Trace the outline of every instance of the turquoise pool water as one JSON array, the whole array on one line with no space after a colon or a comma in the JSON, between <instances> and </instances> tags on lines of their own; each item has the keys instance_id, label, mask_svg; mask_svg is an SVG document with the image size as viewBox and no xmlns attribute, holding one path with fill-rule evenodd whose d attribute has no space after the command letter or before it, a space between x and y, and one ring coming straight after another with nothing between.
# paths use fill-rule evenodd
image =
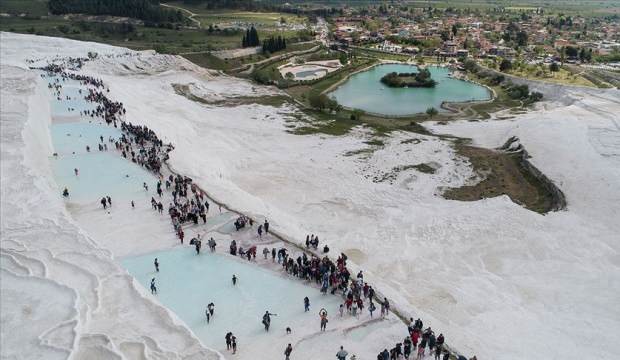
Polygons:
<instances>
[{"instance_id":1,"label":"turquoise pool water","mask_svg":"<svg viewBox=\"0 0 620 360\"><path fill-rule=\"evenodd\" d=\"M373 113L395 116L401 116L424 112L430 107L434 107L441 112L441 103L445 101L454 102L461 102L475 100L487 100L491 98L491 94L485 87L465 81L451 78L449 69L437 67L428 67L434 80L439 84L433 88L392 88L381 83L380 79L386 74L392 72L402 73L407 72L418 72L417 66L402 64L385 64L376 66L366 71L353 75L343 84L328 95L342 105L350 108L354 108Z\"/></svg>"},{"instance_id":2,"label":"turquoise pool water","mask_svg":"<svg viewBox=\"0 0 620 360\"><path fill-rule=\"evenodd\" d=\"M319 327L317 312L324 307L332 316L337 313L340 297L331 295L322 295L317 289L305 285L300 281L282 277L271 271L217 254L209 253L207 249L198 256L192 248L185 247L124 259L120 262L148 291L151 279L155 276L158 289L157 299L164 305L176 313L206 345L218 349L222 349L224 334L231 330L241 341L262 341L264 335L282 336L286 327L290 326L294 330L302 326ZM272 318L270 333L266 334L261 323L262 316L266 310L278 314ZM215 304L214 318L208 324L204 314L206 306L211 302ZM304 313L303 300L305 296L309 297L312 311ZM160 264L160 272L156 274L153 263L155 257ZM234 273L239 279L237 285L233 287L231 279Z\"/></svg>"},{"instance_id":3,"label":"turquoise pool water","mask_svg":"<svg viewBox=\"0 0 620 360\"><path fill-rule=\"evenodd\" d=\"M68 116L72 115L79 116L80 111L95 109L95 104L85 100L84 97L89 91L77 81L67 79L66 81L59 81L62 85L61 94L61 100L57 99L56 95L51 95L50 105L51 105L52 114L56 116ZM45 81L49 83L53 83L57 77L45 77ZM80 89L82 89L82 94L78 93ZM69 111L69 107L76 110ZM70 99L66 99L66 95L70 97Z\"/></svg>"},{"instance_id":4,"label":"turquoise pool water","mask_svg":"<svg viewBox=\"0 0 620 360\"><path fill-rule=\"evenodd\" d=\"M51 129L52 141L55 151L59 155L49 158L59 189L59 194L66 186L70 193L69 201L79 203L97 201L104 196L110 196L113 200L138 200L146 195L142 185L145 181L150 186L155 186L156 178L150 173L141 167L122 157L114 149L114 144L107 141L109 137L116 138L121 137L121 132L112 126L83 122L69 123L52 124ZM99 151L97 145L100 141L100 136L104 136L104 142L108 147L109 151ZM80 173L77 177L73 171L76 167ZM91 151L86 152L86 145L90 145Z\"/></svg>"},{"instance_id":5,"label":"turquoise pool water","mask_svg":"<svg viewBox=\"0 0 620 360\"><path fill-rule=\"evenodd\" d=\"M74 123L60 123L51 125L51 133L55 151L60 155L69 155L74 152L77 154L86 153L86 146L90 146L92 154L98 152L97 146L100 142L100 136L104 137L104 143L108 145L110 150L115 146L107 140L110 138L117 139L122 135L120 130L111 126L97 123L79 122Z\"/></svg>"}]
</instances>

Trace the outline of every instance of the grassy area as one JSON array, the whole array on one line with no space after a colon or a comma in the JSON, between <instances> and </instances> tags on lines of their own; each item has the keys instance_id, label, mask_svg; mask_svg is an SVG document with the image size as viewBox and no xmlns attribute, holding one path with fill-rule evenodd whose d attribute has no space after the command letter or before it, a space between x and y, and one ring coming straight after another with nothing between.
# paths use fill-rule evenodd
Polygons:
<instances>
[{"instance_id":1,"label":"grassy area","mask_svg":"<svg viewBox=\"0 0 620 360\"><path fill-rule=\"evenodd\" d=\"M152 49L165 53L174 53L201 52L222 49L237 48L241 46L241 40L243 35L241 31L212 32L202 29L189 29L185 28L175 29L135 26L132 32L120 32L113 28L115 24L86 22L71 20L56 16L42 18L20 17L6 17L0 19L0 30L5 31L69 38L77 40L100 42L129 48L137 50ZM297 49L296 45L291 41L288 51ZM297 36L297 31L284 34L293 37ZM263 38L267 37L268 32L258 34ZM299 48L309 45L300 44Z\"/></svg>"},{"instance_id":2,"label":"grassy area","mask_svg":"<svg viewBox=\"0 0 620 360\"><path fill-rule=\"evenodd\" d=\"M443 196L448 199L467 201L472 201L504 195L509 196L512 201L525 207L530 210L542 213L549 212L553 202L552 197L541 182L530 174L521 166L517 155L512 155L489 149L479 148L457 143L456 147L457 153L468 158L472 165L475 172L483 176L483 180L474 185L468 185L457 188L451 188L444 192Z\"/></svg>"},{"instance_id":3,"label":"grassy area","mask_svg":"<svg viewBox=\"0 0 620 360\"><path fill-rule=\"evenodd\" d=\"M183 54L182 56L187 59L200 66L211 69L227 71L238 68L244 65L268 59L264 54L256 54L238 58L224 60L207 52L201 52L203 53ZM306 50L311 48L316 45L313 43L304 43L302 44L292 44L286 47L288 49L271 54L271 57L294 51Z\"/></svg>"},{"instance_id":4,"label":"grassy area","mask_svg":"<svg viewBox=\"0 0 620 360\"><path fill-rule=\"evenodd\" d=\"M305 17L287 13L271 12L255 12L221 9L207 9L206 5L200 5L186 4L182 2L164 2L168 5L179 7L186 9L197 15L194 18L202 22L202 26L206 27L210 24L215 24L223 22L241 22L254 23L257 27L268 26L272 26L281 20L288 24L301 24L307 21Z\"/></svg>"},{"instance_id":5,"label":"grassy area","mask_svg":"<svg viewBox=\"0 0 620 360\"><path fill-rule=\"evenodd\" d=\"M597 86L585 78L578 74L574 74L562 68L561 68L556 72L537 70L534 71L527 69L520 68L508 73L512 75L532 80L544 81L566 85L573 85L595 87Z\"/></svg>"},{"instance_id":6,"label":"grassy area","mask_svg":"<svg viewBox=\"0 0 620 360\"><path fill-rule=\"evenodd\" d=\"M545 64L532 65L528 64L523 64L518 62L514 64L512 69L505 73L515 76L524 78L529 80L542 81L566 85L573 85L582 86L597 87L597 85L587 79L577 72L572 72L563 67L562 67L556 72L549 71L549 66ZM482 63L485 66L492 69L496 69L497 65L492 61L488 60Z\"/></svg>"},{"instance_id":7,"label":"grassy area","mask_svg":"<svg viewBox=\"0 0 620 360\"><path fill-rule=\"evenodd\" d=\"M301 24L305 23L306 19L302 17L291 14L283 13L268 13L233 11L214 11L195 12L198 14L195 18L201 22L203 26L207 26L210 24L233 23L240 22L254 24L256 28L269 27L275 27L279 22L283 20L285 24Z\"/></svg>"}]
</instances>

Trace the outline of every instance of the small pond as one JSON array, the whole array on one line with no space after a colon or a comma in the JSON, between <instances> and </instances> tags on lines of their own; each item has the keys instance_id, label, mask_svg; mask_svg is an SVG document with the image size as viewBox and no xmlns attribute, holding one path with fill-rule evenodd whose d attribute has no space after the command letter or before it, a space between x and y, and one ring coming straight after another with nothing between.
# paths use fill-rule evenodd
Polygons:
<instances>
[{"instance_id":1,"label":"small pond","mask_svg":"<svg viewBox=\"0 0 620 360\"><path fill-rule=\"evenodd\" d=\"M359 109L367 112L391 116L402 116L425 112L430 107L435 107L438 111L442 111L440 107L443 101L454 102L459 102L489 100L492 96L489 90L483 86L450 77L450 69L432 66L427 67L437 84L434 88L392 88L385 85L380 81L384 75L391 72L403 73L418 72L418 67L414 65L402 64L383 64L353 75L345 82L328 95L344 107Z\"/></svg>"}]
</instances>

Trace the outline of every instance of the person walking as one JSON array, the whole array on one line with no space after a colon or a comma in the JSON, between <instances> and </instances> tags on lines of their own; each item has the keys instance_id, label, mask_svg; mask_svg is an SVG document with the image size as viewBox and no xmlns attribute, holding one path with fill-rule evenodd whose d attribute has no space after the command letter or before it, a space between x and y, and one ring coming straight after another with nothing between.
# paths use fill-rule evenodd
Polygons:
<instances>
[{"instance_id":1,"label":"person walking","mask_svg":"<svg viewBox=\"0 0 620 360\"><path fill-rule=\"evenodd\" d=\"M289 343L284 352L285 358L285 360L290 360L290 356L292 352L292 345Z\"/></svg>"},{"instance_id":2,"label":"person walking","mask_svg":"<svg viewBox=\"0 0 620 360\"><path fill-rule=\"evenodd\" d=\"M230 350L232 346L232 332L228 332L225 336L226 346L227 346L227 350Z\"/></svg>"},{"instance_id":3,"label":"person walking","mask_svg":"<svg viewBox=\"0 0 620 360\"><path fill-rule=\"evenodd\" d=\"M154 267L155 265L156 272L159 272L159 263L157 258L155 258L154 263Z\"/></svg>"},{"instance_id":4,"label":"person walking","mask_svg":"<svg viewBox=\"0 0 620 360\"><path fill-rule=\"evenodd\" d=\"M375 304L371 301L368 308L370 313L370 317L372 318L373 317L373 313L376 309L376 308Z\"/></svg>"},{"instance_id":5,"label":"person walking","mask_svg":"<svg viewBox=\"0 0 620 360\"><path fill-rule=\"evenodd\" d=\"M152 278L150 286L151 292L151 293L156 295L157 293L157 289L155 283L155 278Z\"/></svg>"},{"instance_id":6,"label":"person walking","mask_svg":"<svg viewBox=\"0 0 620 360\"><path fill-rule=\"evenodd\" d=\"M339 360L346 360L347 355L348 357L348 352L345 350L344 350L343 346L340 346L340 350L336 353L336 358Z\"/></svg>"}]
</instances>

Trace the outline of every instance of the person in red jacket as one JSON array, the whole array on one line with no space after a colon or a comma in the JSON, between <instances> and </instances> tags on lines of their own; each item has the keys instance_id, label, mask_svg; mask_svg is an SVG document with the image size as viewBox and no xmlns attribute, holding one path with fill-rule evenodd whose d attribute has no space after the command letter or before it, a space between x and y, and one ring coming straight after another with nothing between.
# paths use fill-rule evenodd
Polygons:
<instances>
[{"instance_id":1,"label":"person in red jacket","mask_svg":"<svg viewBox=\"0 0 620 360\"><path fill-rule=\"evenodd\" d=\"M418 329L417 328L413 330L411 334L411 338L413 346L413 349L416 349L420 335L420 333Z\"/></svg>"}]
</instances>

